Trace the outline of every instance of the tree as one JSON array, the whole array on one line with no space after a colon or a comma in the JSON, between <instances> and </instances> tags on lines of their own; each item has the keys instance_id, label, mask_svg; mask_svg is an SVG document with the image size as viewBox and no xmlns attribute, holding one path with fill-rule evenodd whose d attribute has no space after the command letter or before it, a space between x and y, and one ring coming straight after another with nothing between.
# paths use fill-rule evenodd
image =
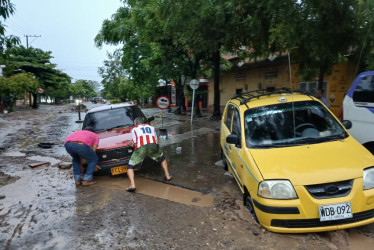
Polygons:
<instances>
[{"instance_id":1,"label":"tree","mask_svg":"<svg viewBox=\"0 0 374 250\"><path fill-rule=\"evenodd\" d=\"M262 7L262 13L266 13L266 19L269 24L267 28L269 32L269 52L276 51L287 51L291 53L294 63L299 63L299 69L298 74L307 79L311 79L318 75L319 87L322 87L324 76L331 71L333 65L340 61L344 56L348 55L349 47L357 43L357 0L333 0L329 1L319 0L303 0L299 1L289 0L271 0L268 5Z\"/></svg>"},{"instance_id":2,"label":"tree","mask_svg":"<svg viewBox=\"0 0 374 250\"><path fill-rule=\"evenodd\" d=\"M71 79L66 73L56 69L56 65L51 63L50 60L52 58L50 50L46 52L40 49L31 47L27 48L23 46L18 46L7 50L7 57L5 73L8 77L16 73L15 72L20 70L23 71L33 73L38 80L42 88L45 90L44 95L52 97L57 101L59 99L67 98L69 95ZM37 105L35 101L33 107L36 109ZM36 100L36 93L34 93L34 100Z\"/></svg>"},{"instance_id":3,"label":"tree","mask_svg":"<svg viewBox=\"0 0 374 250\"><path fill-rule=\"evenodd\" d=\"M96 96L96 92L94 90L92 86L92 81L84 80L78 80L73 84L72 85L72 94L75 96L85 97L87 98Z\"/></svg>"},{"instance_id":4,"label":"tree","mask_svg":"<svg viewBox=\"0 0 374 250\"><path fill-rule=\"evenodd\" d=\"M146 3L137 1L127 1L133 8L131 13L134 21L137 27L143 27L139 36L146 41L153 39L156 43L166 39L171 39L171 45L182 48L188 55L192 62L192 67L190 73L191 78L196 78L200 76L201 64L203 62L212 69L214 80L214 104L213 117L220 117L220 101L219 82L220 78L221 50L225 47L232 49L235 46L241 25L239 24L240 19L236 12L234 2L221 0L203 1L198 0L182 1L167 0L161 1L153 0Z\"/></svg>"},{"instance_id":5,"label":"tree","mask_svg":"<svg viewBox=\"0 0 374 250\"><path fill-rule=\"evenodd\" d=\"M233 4L221 0L209 1L175 1L167 0L163 1L151 0L149 1L126 1L126 5L118 10L111 20L104 21L101 31L95 39L99 46L103 41L110 44L123 43L125 63L124 68L131 69L129 73L135 82L146 82L156 84L158 79L164 79L171 76L175 79L181 79L182 74L195 78L199 76L202 61L213 69L215 82L214 86L215 92L213 115L220 117L219 88L220 59L220 51L223 45L231 48L235 43L239 18L235 18L235 9ZM178 72L179 76L175 78L175 72Z\"/></svg>"},{"instance_id":6,"label":"tree","mask_svg":"<svg viewBox=\"0 0 374 250\"><path fill-rule=\"evenodd\" d=\"M241 57L262 57L274 52L287 51L292 54L293 63L299 63L300 67L299 73L306 78L317 75L322 85L324 75L346 54L351 45L356 43L357 11L357 0L333 0L329 1L319 0L280 0L258 1L237 0L233 1L219 0L202 1L198 0L152 0L144 1L128 0L123 7L118 10L111 20L104 21L101 31L96 38L96 43L123 44L124 67L137 83L149 79L162 76L162 72L169 70L173 71L176 67L185 70L186 61L172 59L173 64L166 64L161 58L171 58L167 51L182 52L192 62L189 76L195 78L202 72L203 66L212 68L214 80L214 104L213 117L220 117L220 99L219 86L221 66L221 52L235 52ZM152 67L152 72L146 71ZM145 65L149 67L139 67Z\"/></svg>"},{"instance_id":7,"label":"tree","mask_svg":"<svg viewBox=\"0 0 374 250\"><path fill-rule=\"evenodd\" d=\"M0 20L0 57L4 56L5 50L20 43L20 39L18 37L10 35L11 36L5 36L5 33L6 27ZM0 0L0 15L4 20L9 19L10 15L14 14L15 10L14 4L11 3L10 0Z\"/></svg>"},{"instance_id":8,"label":"tree","mask_svg":"<svg viewBox=\"0 0 374 250\"><path fill-rule=\"evenodd\" d=\"M106 99L118 98L120 97L119 92L119 84L126 74L125 70L121 64L122 54L121 50L116 50L112 53L107 53L108 59L104 61L104 66L100 67L98 71L102 78L102 84L104 88L101 92L102 92L103 97L108 98Z\"/></svg>"},{"instance_id":9,"label":"tree","mask_svg":"<svg viewBox=\"0 0 374 250\"><path fill-rule=\"evenodd\" d=\"M358 62L358 69L356 73L359 73L366 70L367 71L374 70L374 31L373 33L374 27L374 1L370 0L363 0L359 2L359 34L357 43L357 47L354 59ZM352 46L353 48L356 46Z\"/></svg>"},{"instance_id":10,"label":"tree","mask_svg":"<svg viewBox=\"0 0 374 250\"><path fill-rule=\"evenodd\" d=\"M12 107L17 99L24 96L25 91L31 93L36 94L39 88L39 83L37 79L35 79L34 75L30 73L19 73L8 77L4 77L0 78L0 95L4 100L8 99L8 105Z\"/></svg>"},{"instance_id":11,"label":"tree","mask_svg":"<svg viewBox=\"0 0 374 250\"><path fill-rule=\"evenodd\" d=\"M99 93L101 89L102 85L98 81L88 80L87 81L88 85L95 93Z\"/></svg>"}]
</instances>

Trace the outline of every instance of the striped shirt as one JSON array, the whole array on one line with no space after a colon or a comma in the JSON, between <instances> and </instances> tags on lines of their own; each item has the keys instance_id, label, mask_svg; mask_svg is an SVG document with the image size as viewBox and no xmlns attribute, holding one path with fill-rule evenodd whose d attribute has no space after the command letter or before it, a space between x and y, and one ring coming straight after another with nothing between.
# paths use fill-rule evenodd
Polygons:
<instances>
[{"instance_id":1,"label":"striped shirt","mask_svg":"<svg viewBox=\"0 0 374 250\"><path fill-rule=\"evenodd\" d=\"M140 124L132 129L131 134L132 136L132 140L134 144L136 149L143 146L147 144L153 143L157 144L158 142L157 135L154 127L147 124Z\"/></svg>"}]
</instances>

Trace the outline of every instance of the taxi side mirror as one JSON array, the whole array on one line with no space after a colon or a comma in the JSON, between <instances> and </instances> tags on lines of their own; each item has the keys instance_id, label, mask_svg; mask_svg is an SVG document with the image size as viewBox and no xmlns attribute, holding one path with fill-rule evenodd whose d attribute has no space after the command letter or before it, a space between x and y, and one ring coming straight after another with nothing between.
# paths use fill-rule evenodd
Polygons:
<instances>
[{"instance_id":1,"label":"taxi side mirror","mask_svg":"<svg viewBox=\"0 0 374 250\"><path fill-rule=\"evenodd\" d=\"M345 128L348 129L352 128L352 122L349 120L343 120L342 123Z\"/></svg>"},{"instance_id":2,"label":"taxi side mirror","mask_svg":"<svg viewBox=\"0 0 374 250\"><path fill-rule=\"evenodd\" d=\"M234 145L240 147L240 138L237 136L239 135L233 134L230 135L226 137L226 142L230 144L236 144Z\"/></svg>"}]
</instances>

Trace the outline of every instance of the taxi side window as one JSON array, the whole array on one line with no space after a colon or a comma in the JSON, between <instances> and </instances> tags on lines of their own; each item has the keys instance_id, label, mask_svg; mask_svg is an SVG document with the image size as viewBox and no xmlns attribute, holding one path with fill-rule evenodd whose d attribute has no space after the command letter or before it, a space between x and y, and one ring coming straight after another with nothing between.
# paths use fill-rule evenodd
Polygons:
<instances>
[{"instance_id":1,"label":"taxi side window","mask_svg":"<svg viewBox=\"0 0 374 250\"><path fill-rule=\"evenodd\" d=\"M233 117L234 110L235 110L233 105L229 105L227 109L227 110L225 118L225 122L224 122L227 127L229 131L231 131L232 115Z\"/></svg>"},{"instance_id":2,"label":"taxi side window","mask_svg":"<svg viewBox=\"0 0 374 250\"><path fill-rule=\"evenodd\" d=\"M239 112L236 108L234 111L233 125L232 130L232 134L234 134L238 135L239 139L241 136L241 131L240 116Z\"/></svg>"},{"instance_id":3,"label":"taxi side window","mask_svg":"<svg viewBox=\"0 0 374 250\"><path fill-rule=\"evenodd\" d=\"M235 109L234 113L232 129L232 134L234 134L238 136L239 140L237 145L235 146L240 147L241 147L241 130L240 115L239 111L236 109Z\"/></svg>"}]
</instances>

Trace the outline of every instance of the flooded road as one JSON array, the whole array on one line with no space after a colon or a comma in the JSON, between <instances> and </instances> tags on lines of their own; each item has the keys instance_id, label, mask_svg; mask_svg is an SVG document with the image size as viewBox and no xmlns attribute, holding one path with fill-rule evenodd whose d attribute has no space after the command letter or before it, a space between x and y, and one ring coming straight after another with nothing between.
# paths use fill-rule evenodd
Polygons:
<instances>
[{"instance_id":1,"label":"flooded road","mask_svg":"<svg viewBox=\"0 0 374 250\"><path fill-rule=\"evenodd\" d=\"M219 133L220 123L208 120L208 116L194 120L192 124L188 115L183 116L165 112L163 122L155 121L155 127L164 131L160 136L160 142L173 177L171 182L164 182L162 168L151 161L146 161L142 169L135 172L137 187L136 193L129 193L125 191L129 184L127 176L96 176L97 185L87 187L75 187L71 168L62 167L70 164L71 159L63 147L64 140L68 134L80 129L81 123L76 123L78 116L70 105L60 106L43 106L36 110L27 109L0 115L0 195L6 196L0 200L0 249L209 249L371 249L374 242L374 226L370 225L354 229L326 233L293 235L272 233L265 230L257 224L242 205L240 191L231 175L224 171L220 159ZM147 116L160 113L159 109L142 109ZM38 143L53 143L52 148L40 148ZM33 168L28 166L44 162L49 163ZM96 104L85 103L90 108Z\"/></svg>"}]
</instances>

